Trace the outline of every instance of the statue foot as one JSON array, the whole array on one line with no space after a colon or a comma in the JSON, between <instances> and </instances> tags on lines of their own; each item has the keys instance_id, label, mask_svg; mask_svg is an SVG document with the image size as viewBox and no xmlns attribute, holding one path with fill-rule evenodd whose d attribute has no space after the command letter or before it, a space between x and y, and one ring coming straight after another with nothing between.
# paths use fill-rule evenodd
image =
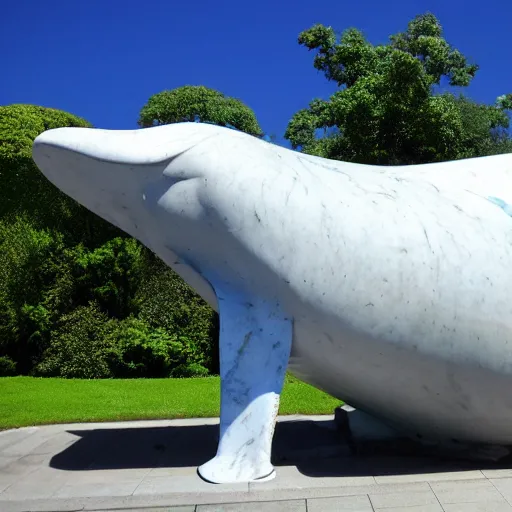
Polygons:
<instances>
[{"instance_id":1,"label":"statue foot","mask_svg":"<svg viewBox=\"0 0 512 512\"><path fill-rule=\"evenodd\" d=\"M269 481L275 478L276 474L274 467L269 462L260 464L256 469L253 465L239 465L235 459L231 457L219 457L217 456L212 459L198 468L198 473L201 478L210 483L215 483L219 484L228 483L251 482L262 482ZM257 476L259 472L264 476Z\"/></svg>"}]
</instances>

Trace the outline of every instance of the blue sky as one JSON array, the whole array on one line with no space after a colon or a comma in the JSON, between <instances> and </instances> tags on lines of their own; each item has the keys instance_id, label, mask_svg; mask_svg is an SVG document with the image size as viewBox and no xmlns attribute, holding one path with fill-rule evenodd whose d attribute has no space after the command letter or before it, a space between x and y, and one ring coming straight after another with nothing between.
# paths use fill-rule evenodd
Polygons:
<instances>
[{"instance_id":1,"label":"blue sky","mask_svg":"<svg viewBox=\"0 0 512 512\"><path fill-rule=\"evenodd\" d=\"M0 23L0 46L2 57L2 79L0 83L0 104L29 103L62 109L86 118L97 127L115 129L135 129L139 110L152 94L184 85L205 85L239 98L254 109L264 131L282 136L291 116L315 97L328 97L335 89L312 66L313 54L297 44L298 33L316 23L330 25L339 31L352 26L360 28L373 43L385 42L390 34L405 29L408 21L417 14L431 11L442 21L447 39L482 68L467 93L476 100L491 103L499 95L512 92L510 25L512 6L511 0L386 0L332 1L250 0L144 0L88 0L84 1L50 0L44 2L28 1L7 2L3 7Z\"/></svg>"}]
</instances>

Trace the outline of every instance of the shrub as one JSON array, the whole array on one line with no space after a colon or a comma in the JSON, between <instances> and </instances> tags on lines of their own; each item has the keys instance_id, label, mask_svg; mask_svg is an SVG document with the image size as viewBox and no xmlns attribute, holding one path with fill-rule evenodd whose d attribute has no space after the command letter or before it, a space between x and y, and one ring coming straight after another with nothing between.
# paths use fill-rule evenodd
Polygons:
<instances>
[{"instance_id":1,"label":"shrub","mask_svg":"<svg viewBox=\"0 0 512 512\"><path fill-rule=\"evenodd\" d=\"M208 369L199 364L195 363L191 363L189 364L181 365L175 368L172 373L171 376L175 378L190 378L194 377L198 378L201 377L206 377L210 375Z\"/></svg>"},{"instance_id":2,"label":"shrub","mask_svg":"<svg viewBox=\"0 0 512 512\"><path fill-rule=\"evenodd\" d=\"M50 345L43 355L43 360L37 365L34 374L38 376L73 378L142 378L204 376L208 374L208 370L201 364L201 354L191 339L167 332L162 328L153 328L142 320L132 317L123 320L111 319L101 311L97 303L92 302L86 306L81 306L59 320L56 330L52 333Z\"/></svg>"},{"instance_id":3,"label":"shrub","mask_svg":"<svg viewBox=\"0 0 512 512\"><path fill-rule=\"evenodd\" d=\"M142 245L134 239L117 237L92 250L79 245L65 252L70 261L75 282L75 292L76 299L88 302L92 300L97 302L102 310L111 316L117 318L123 318L136 313L137 307L135 295L141 281L144 263L144 257L142 253Z\"/></svg>"},{"instance_id":4,"label":"shrub","mask_svg":"<svg viewBox=\"0 0 512 512\"><path fill-rule=\"evenodd\" d=\"M221 92L202 86L191 86L187 85L171 90L166 90L151 96L140 112L138 123L140 127L147 127L157 125L175 123L186 121L194 121L197 115L202 121L224 126L231 125L240 130L252 135L261 136L262 132L255 115L251 109L238 99L226 96Z\"/></svg>"},{"instance_id":5,"label":"shrub","mask_svg":"<svg viewBox=\"0 0 512 512\"><path fill-rule=\"evenodd\" d=\"M37 136L47 130L62 127L92 127L87 121L64 111L32 105L15 104L0 107L0 188L2 200L0 202L0 219L10 218L21 214L29 217L36 228L54 229L63 234L72 246L82 241L85 245L98 245L115 236L125 236L118 229L86 209L55 187L39 170L32 159L32 143Z\"/></svg>"},{"instance_id":6,"label":"shrub","mask_svg":"<svg viewBox=\"0 0 512 512\"><path fill-rule=\"evenodd\" d=\"M25 217L17 217L10 222L0 220L0 347L3 353L18 362L18 370L22 373L27 373L39 359L47 344L49 331L61 305L66 302L69 292L69 279L65 286L66 274L58 271L61 265L58 257L62 252L62 241L59 235L48 230L35 228L31 220Z\"/></svg>"},{"instance_id":7,"label":"shrub","mask_svg":"<svg viewBox=\"0 0 512 512\"><path fill-rule=\"evenodd\" d=\"M176 336L159 327L153 329L144 321L134 318L129 318L117 324L117 328L110 333L107 344L113 348L114 358L111 362L112 371L116 377L129 378L181 377L196 374L204 375L208 371L196 361L197 352L188 338Z\"/></svg>"},{"instance_id":8,"label":"shrub","mask_svg":"<svg viewBox=\"0 0 512 512\"><path fill-rule=\"evenodd\" d=\"M116 322L109 319L105 313L101 312L97 304L92 302L86 306L80 306L69 314L65 315L58 321L57 328L52 334L50 346L44 354L43 359L36 367L34 374L40 376L74 378L99 378L114 377L108 363L114 352L107 342L109 333L116 328Z\"/></svg>"},{"instance_id":9,"label":"shrub","mask_svg":"<svg viewBox=\"0 0 512 512\"><path fill-rule=\"evenodd\" d=\"M17 375L16 374L16 365L14 361L10 358L6 356L0 356L0 377L4 377Z\"/></svg>"},{"instance_id":10,"label":"shrub","mask_svg":"<svg viewBox=\"0 0 512 512\"><path fill-rule=\"evenodd\" d=\"M139 313L138 317L154 328L160 327L182 339L187 340L184 344L189 353L189 361L193 360L202 367L207 368L210 373L218 373L218 316L208 304L200 297L173 271L160 260L147 251L147 263L144 275L137 293L137 301L139 305Z\"/></svg>"},{"instance_id":11,"label":"shrub","mask_svg":"<svg viewBox=\"0 0 512 512\"><path fill-rule=\"evenodd\" d=\"M218 371L218 325L216 313L171 270L140 244L65 196L40 173L30 157L34 138L45 130L62 126L91 126L85 121L65 112L29 105L12 105L0 108L0 268L0 355L15 365L17 373L67 377L97 378L119 376L193 376ZM221 98L228 108L231 100Z\"/></svg>"}]
</instances>

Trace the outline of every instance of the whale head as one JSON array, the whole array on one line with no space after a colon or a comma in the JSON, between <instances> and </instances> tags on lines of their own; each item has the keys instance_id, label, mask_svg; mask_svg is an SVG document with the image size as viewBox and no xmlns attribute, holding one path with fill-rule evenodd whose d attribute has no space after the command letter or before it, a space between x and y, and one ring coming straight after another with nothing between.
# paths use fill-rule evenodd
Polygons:
<instances>
[{"instance_id":1,"label":"whale head","mask_svg":"<svg viewBox=\"0 0 512 512\"><path fill-rule=\"evenodd\" d=\"M34 140L32 153L35 163L45 176L62 191L90 210L133 236L138 237L138 228L135 218L141 220L152 207L151 200L162 200L154 194L168 192L173 186L186 181L204 177L204 165L197 165L198 147L202 142L218 135L218 127L195 123L175 124L139 130L108 130L84 128L61 128L45 131ZM194 206L189 202L187 209L191 214Z\"/></svg>"},{"instance_id":2,"label":"whale head","mask_svg":"<svg viewBox=\"0 0 512 512\"><path fill-rule=\"evenodd\" d=\"M228 209L229 183L237 169L233 151L243 138L245 148L266 143L243 133L212 125L197 123L181 123L138 130L109 130L85 128L61 128L45 131L33 142L33 159L44 175L63 192L85 207L140 241L154 252L166 263L175 270L214 307L216 303L211 287L204 282L213 279L212 273L227 264L226 254L229 250L230 227L226 225L227 214L219 211L219 202Z\"/></svg>"}]
</instances>

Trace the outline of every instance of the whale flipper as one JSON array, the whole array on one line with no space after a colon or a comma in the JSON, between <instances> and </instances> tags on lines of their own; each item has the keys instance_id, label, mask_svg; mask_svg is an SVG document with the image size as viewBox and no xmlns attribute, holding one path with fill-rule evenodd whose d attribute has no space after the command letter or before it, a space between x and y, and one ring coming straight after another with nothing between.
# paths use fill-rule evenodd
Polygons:
<instances>
[{"instance_id":1,"label":"whale flipper","mask_svg":"<svg viewBox=\"0 0 512 512\"><path fill-rule=\"evenodd\" d=\"M272 440L279 406L279 401L291 348L293 327L291 319L282 310L277 302L246 297L238 294L221 293L217 290L220 318L220 357L221 393L220 437L217 454L213 459L198 468L198 472L203 479L215 483L225 483L242 482L274 478L274 469L270 461Z\"/></svg>"}]
</instances>

